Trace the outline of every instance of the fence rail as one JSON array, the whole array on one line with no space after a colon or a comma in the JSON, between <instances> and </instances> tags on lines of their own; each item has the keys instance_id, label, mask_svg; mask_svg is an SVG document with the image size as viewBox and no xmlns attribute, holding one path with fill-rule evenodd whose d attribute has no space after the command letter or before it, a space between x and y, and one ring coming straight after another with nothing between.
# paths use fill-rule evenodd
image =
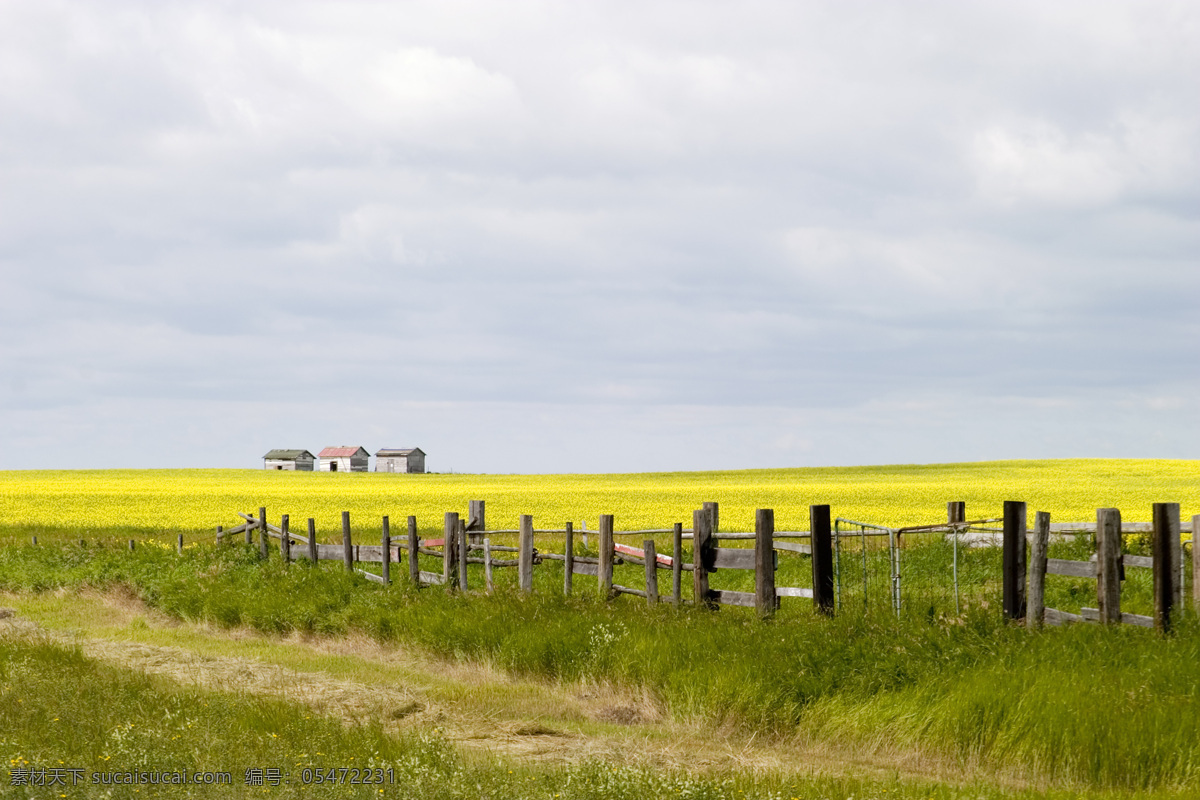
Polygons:
<instances>
[{"instance_id":1,"label":"fence rail","mask_svg":"<svg viewBox=\"0 0 1200 800\"><path fill-rule=\"evenodd\" d=\"M517 529L486 530L483 501L472 501L469 521L452 511L445 514L441 538L419 538L416 517L407 518L407 534L391 538L388 517L383 517L380 545L352 542L349 512L342 512L342 544L318 544L313 519L307 520L307 535L291 531L287 514L275 526L267 521L266 509L238 514L243 524L216 532L219 542L241 535L250 544L257 533L260 555L269 557L273 539L286 563L302 559L343 561L347 570L390 584L390 566L408 564L408 580L419 586L442 586L451 591L468 591L468 565L483 565L486 591L494 590L493 569L516 568L519 590L532 592L534 568L548 561L563 564L563 593L571 594L577 575L595 579L603 596L632 595L649 601L754 607L762 618L772 616L783 598L808 599L822 613L852 609L859 600L867 608L876 597L900 614L915 595L907 564L921 551L913 549L912 537L942 536L951 557L944 570L950 575L955 611L959 610L960 545L969 533L1000 523L994 543L1003 547L1003 614L1035 626L1079 622L1124 623L1170 630L1172 612L1182 603L1185 573L1181 535L1200 528L1200 514L1181 522L1178 504L1154 504L1152 523L1123 523L1116 509L1098 509L1096 522L1051 523L1049 513L1038 512L1032 529L1026 525L1024 502L1006 501L1004 517L966 520L964 503L948 503L946 523L896 528L831 516L829 506L810 506L810 531L775 532L773 510L759 509L753 532L717 531L719 505L710 502L693 512L692 526L615 531L612 515L600 515L598 529L534 528L531 515L522 515ZM1097 606L1074 614L1044 606L1046 575L1097 580ZM1121 611L1121 587L1126 568L1153 570L1155 613L1151 617ZM1051 538L1072 533L1094 535L1097 552L1087 560L1049 559L1045 553ZM812 572L812 586L775 586L781 558L807 558ZM721 571L753 573L753 591L711 587L710 576ZM1145 533L1152 537L1153 557L1122 553L1122 536ZM642 566L641 586L614 583L614 566ZM575 535L595 536L597 555L576 555ZM537 536L552 536L562 543L562 552L539 551L534 545ZM419 569L421 556L442 560L441 573ZM654 537L671 534L671 553L659 553ZM617 536L644 536L641 547L614 541ZM492 543L494 535L517 536L517 546ZM671 572L670 588L659 594L659 573ZM692 572L691 599L683 597L683 575ZM720 542L751 539L753 547L724 547ZM358 564L381 563L382 574L359 569ZM684 561L683 541L692 541L691 563ZM1193 581L1193 605L1200 611L1200 587ZM1194 572L1200 575L1200 554L1193 549ZM885 555L886 572L878 574L879 555Z\"/></svg>"}]
</instances>

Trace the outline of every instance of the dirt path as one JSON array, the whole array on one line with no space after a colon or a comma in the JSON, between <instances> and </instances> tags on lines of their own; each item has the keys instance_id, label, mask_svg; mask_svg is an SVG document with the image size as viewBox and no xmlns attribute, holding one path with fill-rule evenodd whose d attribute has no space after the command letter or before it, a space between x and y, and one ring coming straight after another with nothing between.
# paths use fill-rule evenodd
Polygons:
<instances>
[{"instance_id":1,"label":"dirt path","mask_svg":"<svg viewBox=\"0 0 1200 800\"><path fill-rule=\"evenodd\" d=\"M125 595L72 594L56 604L51 600L0 594L0 605L15 606L17 614L0 615L0 634L42 636L78 646L90 657L187 685L283 698L350 722L372 717L393 730L432 728L470 750L555 762L595 758L701 770L744 770L885 776L898 774L937 780L963 779L962 770L913 755L835 751L794 740L780 741L673 721L651 697L616 687L534 681L514 677L483 664L451 662L359 637L323 638L269 637L247 630L226 630L169 619Z\"/></svg>"}]
</instances>

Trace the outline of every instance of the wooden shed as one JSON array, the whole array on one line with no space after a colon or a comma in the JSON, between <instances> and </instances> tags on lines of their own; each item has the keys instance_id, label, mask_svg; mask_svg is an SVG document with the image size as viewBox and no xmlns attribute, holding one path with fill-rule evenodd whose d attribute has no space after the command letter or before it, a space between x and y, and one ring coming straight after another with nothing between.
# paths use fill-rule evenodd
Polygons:
<instances>
[{"instance_id":1,"label":"wooden shed","mask_svg":"<svg viewBox=\"0 0 1200 800\"><path fill-rule=\"evenodd\" d=\"M368 468L370 453L360 446L337 446L335 447L327 447L319 453L319 471L334 472L367 472Z\"/></svg>"},{"instance_id":2,"label":"wooden shed","mask_svg":"<svg viewBox=\"0 0 1200 800\"><path fill-rule=\"evenodd\" d=\"M388 449L384 448L376 452L376 472L412 473L425 473L425 453L418 448Z\"/></svg>"},{"instance_id":3,"label":"wooden shed","mask_svg":"<svg viewBox=\"0 0 1200 800\"><path fill-rule=\"evenodd\" d=\"M265 469L270 470L305 471L313 471L315 458L309 451L301 449L273 449L263 456Z\"/></svg>"}]
</instances>

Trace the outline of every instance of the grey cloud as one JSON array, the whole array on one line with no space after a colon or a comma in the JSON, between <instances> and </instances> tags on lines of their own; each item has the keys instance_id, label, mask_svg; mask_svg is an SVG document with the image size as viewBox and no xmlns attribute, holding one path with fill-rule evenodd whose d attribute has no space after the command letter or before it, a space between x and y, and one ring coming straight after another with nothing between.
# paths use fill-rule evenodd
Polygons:
<instances>
[{"instance_id":1,"label":"grey cloud","mask_svg":"<svg viewBox=\"0 0 1200 800\"><path fill-rule=\"evenodd\" d=\"M1186 455L1198 444L1182 398L1196 395L1199 339L1189 304L1200 285L1196 204L1200 173L1194 14L1175 4L906 3L859 6L675 4L259 3L11 3L0 8L0 405L7 412L0 443L97 442L95 466L171 462L173 448L203 441L211 464L231 449L353 440L357 429L453 455L455 469L567 470L721 466L713 443L744 450L740 465L1061 455ZM2 448L0 467L33 466L15 448ZM1042 433L1022 451L1013 444L1023 423ZM604 442L633 448L630 460L604 456ZM255 381L287 388L275 393L242 391Z\"/></svg>"}]
</instances>

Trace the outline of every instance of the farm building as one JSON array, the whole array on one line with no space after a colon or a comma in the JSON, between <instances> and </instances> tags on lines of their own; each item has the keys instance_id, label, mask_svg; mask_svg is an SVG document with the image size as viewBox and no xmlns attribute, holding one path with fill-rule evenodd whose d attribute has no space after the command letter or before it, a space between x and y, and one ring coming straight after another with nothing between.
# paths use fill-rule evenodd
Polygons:
<instances>
[{"instance_id":1,"label":"farm building","mask_svg":"<svg viewBox=\"0 0 1200 800\"><path fill-rule=\"evenodd\" d=\"M376 452L376 472L411 473L425 473L425 453L418 448L405 448L403 449L382 449Z\"/></svg>"},{"instance_id":2,"label":"farm building","mask_svg":"<svg viewBox=\"0 0 1200 800\"><path fill-rule=\"evenodd\" d=\"M308 450L301 450L273 449L264 455L264 468L268 470L313 471L315 458Z\"/></svg>"},{"instance_id":3,"label":"farm building","mask_svg":"<svg viewBox=\"0 0 1200 800\"><path fill-rule=\"evenodd\" d=\"M370 454L362 446L339 446L337 447L327 447L319 453L319 471L336 472L367 472Z\"/></svg>"}]
</instances>

